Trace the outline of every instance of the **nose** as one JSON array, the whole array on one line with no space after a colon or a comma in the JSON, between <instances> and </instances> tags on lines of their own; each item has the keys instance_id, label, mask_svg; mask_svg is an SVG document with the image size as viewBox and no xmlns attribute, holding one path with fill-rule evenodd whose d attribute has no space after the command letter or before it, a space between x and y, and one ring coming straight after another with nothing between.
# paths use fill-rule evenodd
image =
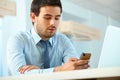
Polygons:
<instances>
[{"instance_id":1,"label":"nose","mask_svg":"<svg viewBox=\"0 0 120 80\"><path fill-rule=\"evenodd\" d=\"M55 26L55 20L53 18L50 22L50 25Z\"/></svg>"}]
</instances>

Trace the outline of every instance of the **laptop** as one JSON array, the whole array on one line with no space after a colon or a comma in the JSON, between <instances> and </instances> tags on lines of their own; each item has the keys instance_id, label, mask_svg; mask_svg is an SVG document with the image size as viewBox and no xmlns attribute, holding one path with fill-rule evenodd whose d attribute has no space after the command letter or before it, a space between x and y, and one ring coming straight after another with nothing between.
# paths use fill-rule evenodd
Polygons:
<instances>
[{"instance_id":1,"label":"laptop","mask_svg":"<svg viewBox=\"0 0 120 80\"><path fill-rule=\"evenodd\" d=\"M99 65L98 63L98 68L105 67L116 67L120 66L120 27L112 26L108 26L106 32L103 44L102 50L100 56Z\"/></svg>"}]
</instances>

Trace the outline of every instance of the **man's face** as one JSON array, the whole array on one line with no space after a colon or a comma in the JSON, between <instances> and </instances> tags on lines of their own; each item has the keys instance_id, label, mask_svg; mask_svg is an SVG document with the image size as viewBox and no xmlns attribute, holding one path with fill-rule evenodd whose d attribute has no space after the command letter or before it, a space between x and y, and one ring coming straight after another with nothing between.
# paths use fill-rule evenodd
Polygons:
<instances>
[{"instance_id":1,"label":"man's face","mask_svg":"<svg viewBox=\"0 0 120 80\"><path fill-rule=\"evenodd\" d=\"M42 37L42 39L47 40L54 35L57 29L60 19L61 12L59 7L55 6L43 6L45 7L41 7L40 10L39 16L34 16L36 17L32 18L32 20L34 23L34 28L36 32L37 32L40 37Z\"/></svg>"}]
</instances>

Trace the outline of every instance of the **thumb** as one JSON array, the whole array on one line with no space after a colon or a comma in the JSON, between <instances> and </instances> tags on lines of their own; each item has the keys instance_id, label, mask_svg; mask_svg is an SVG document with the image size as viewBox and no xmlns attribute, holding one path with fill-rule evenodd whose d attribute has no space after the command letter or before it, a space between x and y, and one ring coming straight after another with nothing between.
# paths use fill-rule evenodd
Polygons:
<instances>
[{"instance_id":1,"label":"thumb","mask_svg":"<svg viewBox=\"0 0 120 80\"><path fill-rule=\"evenodd\" d=\"M74 61L72 62L77 61L79 60L76 58L71 58L67 61Z\"/></svg>"}]
</instances>

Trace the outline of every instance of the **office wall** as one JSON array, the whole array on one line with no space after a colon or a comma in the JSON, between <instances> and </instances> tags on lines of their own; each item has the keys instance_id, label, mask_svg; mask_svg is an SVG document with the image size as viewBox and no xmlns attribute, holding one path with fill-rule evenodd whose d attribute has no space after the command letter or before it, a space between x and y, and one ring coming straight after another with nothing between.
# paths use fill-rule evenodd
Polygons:
<instances>
[{"instance_id":1,"label":"office wall","mask_svg":"<svg viewBox=\"0 0 120 80\"><path fill-rule=\"evenodd\" d=\"M1 31L2 23L2 19L0 17L0 49L1 49L2 49L2 39L1 41L2 37L2 29ZM0 72L2 69L2 61L1 56L0 57ZM2 51L0 50L0 56L1 55L2 55ZM2 75L1 71L0 73L0 77Z\"/></svg>"},{"instance_id":2,"label":"office wall","mask_svg":"<svg viewBox=\"0 0 120 80\"><path fill-rule=\"evenodd\" d=\"M108 18L109 24L111 25L120 27L120 22L115 20L111 18Z\"/></svg>"}]
</instances>

